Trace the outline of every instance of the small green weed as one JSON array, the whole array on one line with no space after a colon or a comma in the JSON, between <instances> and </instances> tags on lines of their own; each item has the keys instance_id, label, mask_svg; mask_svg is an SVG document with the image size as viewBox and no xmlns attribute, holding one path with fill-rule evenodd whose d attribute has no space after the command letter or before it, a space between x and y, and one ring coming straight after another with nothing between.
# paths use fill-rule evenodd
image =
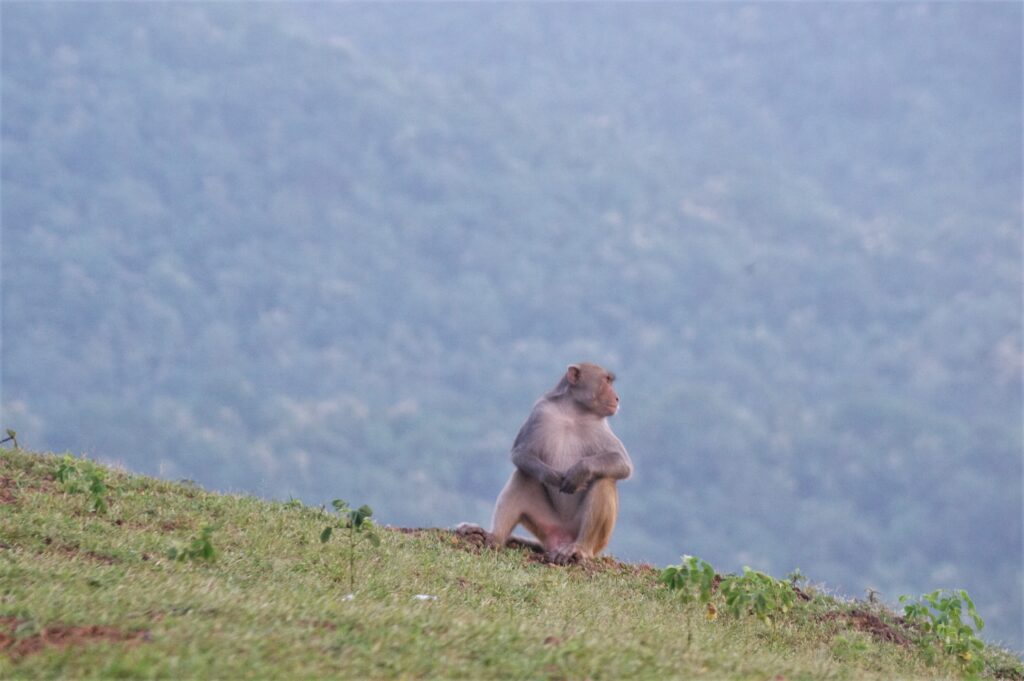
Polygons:
<instances>
[{"instance_id":1,"label":"small green weed","mask_svg":"<svg viewBox=\"0 0 1024 681\"><path fill-rule=\"evenodd\" d=\"M349 507L348 503L340 499L334 499L332 505L338 515L337 523L324 528L320 535L320 542L324 545L331 537L335 528L348 532L349 582L350 591L355 592L355 560L357 544L365 541L377 548L380 544L380 539L374 531L374 525L371 519L372 509L366 505L354 510Z\"/></svg>"},{"instance_id":2,"label":"small green weed","mask_svg":"<svg viewBox=\"0 0 1024 681\"><path fill-rule=\"evenodd\" d=\"M3 444L7 442L12 442L13 446L16 450L20 448L17 439L17 432L11 429L6 429L7 438L0 440L0 444Z\"/></svg>"},{"instance_id":3,"label":"small green weed","mask_svg":"<svg viewBox=\"0 0 1024 681\"><path fill-rule=\"evenodd\" d=\"M691 602L696 599L707 605L707 617L712 620L717 614L717 609L711 600L716 588L724 596L726 612L737 618L751 613L763 621L770 624L775 613L787 614L794 604L794 590L791 584L775 579L764 573L745 567L742 575L718 575L709 563L693 556L684 556L681 565L666 567L659 580L671 589L679 591L684 602Z\"/></svg>"},{"instance_id":4,"label":"small green weed","mask_svg":"<svg viewBox=\"0 0 1024 681\"><path fill-rule=\"evenodd\" d=\"M76 459L70 455L65 455L61 459L54 478L62 485L64 491L70 494L85 493L89 495L89 504L91 512L99 514L108 513L109 507L107 496L109 490L106 480L106 471L90 461Z\"/></svg>"},{"instance_id":5,"label":"small green weed","mask_svg":"<svg viewBox=\"0 0 1024 681\"><path fill-rule=\"evenodd\" d=\"M983 630L984 624L966 590L943 590L939 589L914 599L904 594L898 599L904 606L905 617L909 622L917 623L926 635L918 642L928 649L936 640L946 653L957 657L965 672L976 674L984 670L984 661L981 654L985 646L975 633ZM962 620L964 611L975 627Z\"/></svg>"},{"instance_id":6,"label":"small green weed","mask_svg":"<svg viewBox=\"0 0 1024 681\"><path fill-rule=\"evenodd\" d=\"M753 614L766 623L771 624L773 613L787 614L792 608L794 603L794 590L789 583L777 580L764 573L744 567L742 576L729 575L723 578L720 587L725 598L728 612L736 617L749 613Z\"/></svg>"},{"instance_id":7,"label":"small green weed","mask_svg":"<svg viewBox=\"0 0 1024 681\"><path fill-rule=\"evenodd\" d=\"M188 560L195 561L213 562L216 558L216 551L212 542L212 536L214 528L210 526L204 526L199 535L193 538L187 547L183 548L172 547L167 554L170 559L178 561L184 561Z\"/></svg>"},{"instance_id":8,"label":"small green weed","mask_svg":"<svg viewBox=\"0 0 1024 681\"><path fill-rule=\"evenodd\" d=\"M714 568L707 562L694 556L683 556L681 564L677 566L669 566L662 571L660 581L665 584L671 589L678 591L683 602L692 602L696 599L703 603L709 603L716 586L716 574Z\"/></svg>"}]
</instances>

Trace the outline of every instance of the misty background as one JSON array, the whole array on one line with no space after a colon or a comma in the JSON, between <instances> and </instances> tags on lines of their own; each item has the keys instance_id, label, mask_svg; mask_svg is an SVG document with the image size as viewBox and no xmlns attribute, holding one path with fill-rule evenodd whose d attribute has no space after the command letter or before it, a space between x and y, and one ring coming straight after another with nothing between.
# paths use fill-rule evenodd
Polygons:
<instances>
[{"instance_id":1,"label":"misty background","mask_svg":"<svg viewBox=\"0 0 1024 681\"><path fill-rule=\"evenodd\" d=\"M1020 3L666 4L504 4L2 3L2 427L15 429L25 448L82 453L167 479L192 478L204 487L321 504L337 497L372 506L382 522L416 527L488 521L494 499L511 470L507 450L532 403L573 361L594 360L616 371L623 409L610 423L631 452L637 474L620 486L622 511L610 551L620 558L666 565L694 553L726 572L748 565L781 577L795 568L839 593L861 597L869 586L889 601L942 587L967 588L987 622L985 638L1022 650L1022 7Z\"/></svg>"}]
</instances>

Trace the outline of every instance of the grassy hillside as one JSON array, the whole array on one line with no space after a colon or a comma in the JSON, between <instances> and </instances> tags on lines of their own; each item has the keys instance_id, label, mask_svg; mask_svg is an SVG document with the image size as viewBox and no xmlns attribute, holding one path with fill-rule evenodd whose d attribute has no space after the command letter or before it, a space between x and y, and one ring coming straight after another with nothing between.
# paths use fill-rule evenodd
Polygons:
<instances>
[{"instance_id":1,"label":"grassy hillside","mask_svg":"<svg viewBox=\"0 0 1024 681\"><path fill-rule=\"evenodd\" d=\"M108 469L83 460L0 449L0 678L74 677L275 678L327 677L615 678L954 678L961 675L957 660L902 641L915 633L878 606L841 602L819 594L771 623L724 614L709 619L705 605L686 604L659 582L657 569L607 560L561 569L541 563L525 550L485 551L442 530L406 531L378 528L380 547L365 543L357 550L355 592L351 599L344 532L322 545L319 535L328 522L323 509L206 492L189 483L171 483ZM1020 661L991 647L984 652L987 676L1021 678ZM203 542L203 527L214 529Z\"/></svg>"}]
</instances>

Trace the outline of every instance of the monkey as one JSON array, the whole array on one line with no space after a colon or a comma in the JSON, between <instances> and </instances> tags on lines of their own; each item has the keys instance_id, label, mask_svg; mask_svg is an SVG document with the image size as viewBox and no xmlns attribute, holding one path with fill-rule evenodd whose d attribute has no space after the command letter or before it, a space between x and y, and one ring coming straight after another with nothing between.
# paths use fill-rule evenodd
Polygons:
<instances>
[{"instance_id":1,"label":"monkey","mask_svg":"<svg viewBox=\"0 0 1024 681\"><path fill-rule=\"evenodd\" d=\"M518 433L510 453L515 469L498 497L493 514L490 542L500 547L505 546L514 528L520 524L536 537L548 560L559 565L596 557L606 548L617 518L619 502L616 483L633 475L633 464L624 446L611 430L607 418L617 413L620 400L613 386L615 375L595 363L571 364L555 387L538 399ZM463 524L456 531L463 532L474 526Z\"/></svg>"}]
</instances>

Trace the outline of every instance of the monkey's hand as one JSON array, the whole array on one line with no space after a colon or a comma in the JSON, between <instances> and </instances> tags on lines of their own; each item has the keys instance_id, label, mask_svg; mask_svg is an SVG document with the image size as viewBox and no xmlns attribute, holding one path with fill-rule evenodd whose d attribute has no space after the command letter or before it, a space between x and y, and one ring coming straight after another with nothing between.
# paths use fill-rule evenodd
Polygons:
<instances>
[{"instance_id":1,"label":"monkey's hand","mask_svg":"<svg viewBox=\"0 0 1024 681\"><path fill-rule=\"evenodd\" d=\"M564 476L553 469L548 469L543 472L541 480L544 483L552 487L562 487L564 483Z\"/></svg>"},{"instance_id":2,"label":"monkey's hand","mask_svg":"<svg viewBox=\"0 0 1024 681\"><path fill-rule=\"evenodd\" d=\"M591 479L591 472L583 459L569 468L563 477L559 490L563 493L572 494L584 490L588 486Z\"/></svg>"}]
</instances>

